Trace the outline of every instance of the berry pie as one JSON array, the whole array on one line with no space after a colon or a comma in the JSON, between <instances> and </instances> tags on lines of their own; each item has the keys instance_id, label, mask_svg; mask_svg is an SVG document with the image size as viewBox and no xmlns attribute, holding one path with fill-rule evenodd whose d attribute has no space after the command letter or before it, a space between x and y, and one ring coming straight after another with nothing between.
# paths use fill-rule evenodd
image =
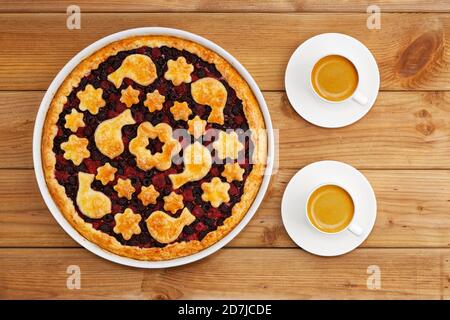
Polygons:
<instances>
[{"instance_id":1,"label":"berry pie","mask_svg":"<svg viewBox=\"0 0 450 320\"><path fill-rule=\"evenodd\" d=\"M82 236L106 250L122 256L140 260L168 260L196 253L214 244L230 232L247 213L259 190L266 165L267 139L263 117L259 105L248 84L230 64L216 53L197 43L171 36L139 36L125 39L109 44L79 63L64 81L53 98L45 119L42 140L42 160L47 187L60 210L68 221Z\"/></svg>"}]
</instances>

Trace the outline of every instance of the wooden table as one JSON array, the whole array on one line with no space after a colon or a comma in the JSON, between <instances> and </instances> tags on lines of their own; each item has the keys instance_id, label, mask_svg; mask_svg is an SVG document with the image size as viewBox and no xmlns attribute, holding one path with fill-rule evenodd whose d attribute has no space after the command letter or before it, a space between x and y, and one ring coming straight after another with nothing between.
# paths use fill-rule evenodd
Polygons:
<instances>
[{"instance_id":1,"label":"wooden table","mask_svg":"<svg viewBox=\"0 0 450 320\"><path fill-rule=\"evenodd\" d=\"M254 0L246 2L227 0L217 2L176 0L169 7L165 0L133 1L110 0L104 2L77 0L82 12L80 30L67 30L66 25L66 8L72 1L28 1L0 0L0 298L96 299L101 298L138 299L199 298L353 298L416 298L450 299L450 2L446 0L378 1L348 1L338 4L331 0ZM234 241L214 255L190 265L170 269L144 270L121 266L102 259L79 247L56 223L41 198L34 178L31 149L34 120L41 98L55 74L77 52L97 39L117 31L142 26L162 26L178 28L200 34L222 46L243 63L262 89L270 110L274 127L279 129L279 170L264 202L250 223ZM309 163L325 159L333 159L346 162L361 170L374 186L378 202L378 216L373 232L361 247L344 256L329 258L313 256L296 247L285 232L280 215L281 196L288 181L297 170ZM348 127L333 130L318 128L306 122L294 112L285 95L283 81L286 62L296 47L310 37L323 32L342 32L361 40L374 54L381 72L381 91L374 107L362 120ZM368 2L381 7L381 29L368 30L366 26ZM71 290L66 287L68 265L78 265L81 270L81 290ZM379 266L381 274L381 288L366 286L372 265Z\"/></svg>"}]
</instances>

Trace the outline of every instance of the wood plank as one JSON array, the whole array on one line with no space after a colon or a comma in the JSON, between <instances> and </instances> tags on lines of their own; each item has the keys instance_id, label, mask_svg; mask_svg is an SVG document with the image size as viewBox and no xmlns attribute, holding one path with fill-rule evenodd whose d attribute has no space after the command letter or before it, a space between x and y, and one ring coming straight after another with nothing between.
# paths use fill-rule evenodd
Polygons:
<instances>
[{"instance_id":1,"label":"wood plank","mask_svg":"<svg viewBox=\"0 0 450 320\"><path fill-rule=\"evenodd\" d=\"M46 88L59 69L77 52L99 38L114 32L130 28L146 26L163 26L184 29L204 36L224 47L247 67L263 90L282 90L284 86L284 71L290 55L298 45L313 35L329 31L346 33L364 42L373 53L380 67L383 90L450 90L450 49L444 40L450 38L450 15L437 13L429 14L414 14L384 13L382 20L382 28L378 30L368 30L366 26L367 14L331 14L324 13L318 14L214 13L152 14L144 13L100 14L86 13L82 15L82 29L69 31L66 27L66 14L56 14L2 14L0 21L2 47L0 49L0 90L42 90ZM235 41L238 34L240 41Z\"/></svg>"},{"instance_id":2,"label":"wood plank","mask_svg":"<svg viewBox=\"0 0 450 320\"><path fill-rule=\"evenodd\" d=\"M374 187L378 203L378 214L375 226L369 238L363 243L364 247L450 247L450 170L362 170ZM60 228L49 212L39 194L32 170L0 170L0 177L0 213L0 247L73 247L78 245ZM281 218L280 208L282 194L288 182L297 170L283 168L273 179L271 187L262 205L247 227L230 243L229 247L296 247L285 231Z\"/></svg>"},{"instance_id":3,"label":"wood plank","mask_svg":"<svg viewBox=\"0 0 450 320\"><path fill-rule=\"evenodd\" d=\"M326 129L312 125L299 116L290 105L285 95L267 95L274 127L279 131L279 158L281 167L299 167L315 161L331 159L346 162L358 168L448 168L450 164L449 158L450 150L450 94L442 92L423 92L419 93L403 92L381 92L373 108L363 119L352 125L337 129Z\"/></svg>"},{"instance_id":4,"label":"wood plank","mask_svg":"<svg viewBox=\"0 0 450 320\"><path fill-rule=\"evenodd\" d=\"M350 2L346 1L318 0L250 0L246 1L232 0L213 1L209 0L193 0L189 1L179 0L172 0L169 5L166 0L137 0L125 4L120 0L93 1L89 0L79 0L75 3L81 8L82 12L366 12L368 5L378 5L383 12L450 12L450 4L444 0L411 0L407 1L389 0L354 0ZM66 12L68 6L73 4L73 1L31 0L1 0L0 12Z\"/></svg>"},{"instance_id":5,"label":"wood plank","mask_svg":"<svg viewBox=\"0 0 450 320\"><path fill-rule=\"evenodd\" d=\"M449 299L450 249L358 249L349 254L333 258L324 258L311 255L297 249L224 249L205 259L190 265L174 268L155 270L147 270L120 266L97 257L83 249L0 249L0 299L7 299L161 299L364 299ZM66 286L68 275L66 271L69 265L79 266L81 273L81 290L69 290ZM370 275L367 270L370 265L377 265L381 272L381 290L368 290L367 282Z\"/></svg>"},{"instance_id":6,"label":"wood plank","mask_svg":"<svg viewBox=\"0 0 450 320\"><path fill-rule=\"evenodd\" d=\"M279 157L281 168L298 168L312 162L324 159L332 159L347 162L359 168L432 168L450 168L449 156L450 152L450 92L381 92L375 105L366 117L355 124L345 128L329 130L314 126L305 121L294 111L283 93L275 92L264 92L270 110L274 127L279 131ZM0 136L3 142L0 146L0 168L32 168L31 148L34 120L43 92L0 92ZM16 109L20 112L10 112Z\"/></svg>"}]
</instances>

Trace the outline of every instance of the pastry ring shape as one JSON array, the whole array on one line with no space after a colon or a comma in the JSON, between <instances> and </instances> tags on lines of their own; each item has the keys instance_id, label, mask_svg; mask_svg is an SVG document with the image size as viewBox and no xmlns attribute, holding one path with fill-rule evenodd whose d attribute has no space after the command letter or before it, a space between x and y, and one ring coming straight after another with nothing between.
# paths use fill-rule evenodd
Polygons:
<instances>
[{"instance_id":1,"label":"pastry ring shape","mask_svg":"<svg viewBox=\"0 0 450 320\"><path fill-rule=\"evenodd\" d=\"M129 149L132 154L136 156L136 162L138 167L143 170L148 170L155 168L161 171L167 170L171 167L172 161L172 157L181 150L181 145L178 140L174 139L172 136L172 127L165 123L160 123L155 126L148 122L143 122L138 128L136 137L130 141ZM158 152L153 154L146 148L149 143L149 139L155 139L158 138L163 143L162 152Z\"/></svg>"}]
</instances>

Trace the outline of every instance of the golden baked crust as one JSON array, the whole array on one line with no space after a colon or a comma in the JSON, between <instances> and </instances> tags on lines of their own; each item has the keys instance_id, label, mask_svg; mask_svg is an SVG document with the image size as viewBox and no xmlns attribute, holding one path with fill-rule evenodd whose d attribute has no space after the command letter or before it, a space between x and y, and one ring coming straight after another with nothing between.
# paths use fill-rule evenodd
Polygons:
<instances>
[{"instance_id":1,"label":"golden baked crust","mask_svg":"<svg viewBox=\"0 0 450 320\"><path fill-rule=\"evenodd\" d=\"M66 219L82 236L109 251L119 255L141 260L168 260L196 253L220 240L232 230L241 220L247 212L255 198L261 184L265 168L267 149L267 137L265 131L258 130L265 128L263 117L256 99L248 85L235 69L224 59L214 52L194 42L170 36L139 36L125 39L111 43L85 59L77 66L63 82L56 93L49 107L43 128L42 143L42 163L47 186L55 202ZM241 200L235 204L231 211L231 215L215 230L208 233L200 240L187 241L170 243L163 247L154 247L148 248L124 245L115 238L93 227L91 223L85 222L76 211L74 203L66 194L64 187L59 184L55 176L56 155L53 151L53 141L58 132L57 121L69 94L79 84L81 79L95 69L109 57L125 50L137 49L144 46L155 47L166 46L191 52L203 60L214 65L231 88L235 89L237 97L242 101L244 113L249 126L252 131L252 141L255 148L253 156L254 163L252 169L245 182ZM192 221L193 217L185 207L183 221L186 225ZM112 79L118 88L124 78L124 74L118 74ZM153 81L154 76L148 79L139 74L133 74L139 81L147 83ZM148 64L151 68L155 66L147 61L139 61ZM164 240L173 239L166 234ZM221 105L215 108L220 111Z\"/></svg>"}]
</instances>

